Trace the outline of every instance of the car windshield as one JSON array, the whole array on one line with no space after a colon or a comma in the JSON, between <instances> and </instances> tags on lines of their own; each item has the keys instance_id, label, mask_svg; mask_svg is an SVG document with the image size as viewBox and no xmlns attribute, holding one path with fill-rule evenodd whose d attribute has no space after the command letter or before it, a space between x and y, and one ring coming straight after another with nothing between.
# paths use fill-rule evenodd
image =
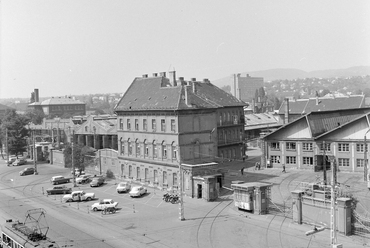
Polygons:
<instances>
[{"instance_id":1,"label":"car windshield","mask_svg":"<svg viewBox=\"0 0 370 248\"><path fill-rule=\"evenodd\" d=\"M120 183L119 186L126 186L128 184L126 183Z\"/></svg>"}]
</instances>

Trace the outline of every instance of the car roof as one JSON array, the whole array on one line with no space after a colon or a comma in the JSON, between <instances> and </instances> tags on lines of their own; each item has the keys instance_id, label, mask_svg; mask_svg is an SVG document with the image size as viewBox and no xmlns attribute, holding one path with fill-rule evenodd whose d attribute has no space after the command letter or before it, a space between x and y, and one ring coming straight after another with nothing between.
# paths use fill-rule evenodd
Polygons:
<instances>
[{"instance_id":1,"label":"car roof","mask_svg":"<svg viewBox=\"0 0 370 248\"><path fill-rule=\"evenodd\" d=\"M112 201L112 199L103 199L103 201Z\"/></svg>"}]
</instances>

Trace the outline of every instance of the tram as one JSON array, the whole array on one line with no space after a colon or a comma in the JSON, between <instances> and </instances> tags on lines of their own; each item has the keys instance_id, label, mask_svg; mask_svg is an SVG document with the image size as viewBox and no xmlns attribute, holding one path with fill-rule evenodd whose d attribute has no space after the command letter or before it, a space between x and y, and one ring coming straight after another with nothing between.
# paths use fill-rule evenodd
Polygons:
<instances>
[{"instance_id":1,"label":"tram","mask_svg":"<svg viewBox=\"0 0 370 248\"><path fill-rule=\"evenodd\" d=\"M1 231L0 248L33 248L35 247L42 248L46 247L51 248L58 248L59 246L54 242L46 238L46 237L22 223L18 221L14 222L12 220L8 220L5 224L1 226Z\"/></svg>"}]
</instances>

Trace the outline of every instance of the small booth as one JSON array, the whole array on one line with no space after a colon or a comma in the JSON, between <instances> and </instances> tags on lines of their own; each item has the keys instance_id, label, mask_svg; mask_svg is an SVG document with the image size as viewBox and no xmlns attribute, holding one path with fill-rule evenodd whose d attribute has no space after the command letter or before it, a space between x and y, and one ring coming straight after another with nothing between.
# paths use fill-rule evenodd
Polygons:
<instances>
[{"instance_id":1,"label":"small booth","mask_svg":"<svg viewBox=\"0 0 370 248\"><path fill-rule=\"evenodd\" d=\"M222 176L221 174L214 174L216 175L198 176L193 177L194 189L194 193L195 197L200 199L201 198L205 199L207 201L213 201L217 199L218 197L221 185L220 180Z\"/></svg>"},{"instance_id":2,"label":"small booth","mask_svg":"<svg viewBox=\"0 0 370 248\"><path fill-rule=\"evenodd\" d=\"M238 209L242 209L253 212L255 214L266 214L268 211L268 205L272 184L255 182L250 183L235 183L231 184L231 187L234 191L234 199L235 205Z\"/></svg>"}]
</instances>

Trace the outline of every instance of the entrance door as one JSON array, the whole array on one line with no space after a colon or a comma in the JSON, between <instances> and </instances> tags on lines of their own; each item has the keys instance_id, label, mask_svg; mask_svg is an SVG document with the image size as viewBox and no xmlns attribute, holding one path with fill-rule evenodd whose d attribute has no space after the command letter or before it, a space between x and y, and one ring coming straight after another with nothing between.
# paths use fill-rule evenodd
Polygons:
<instances>
[{"instance_id":1,"label":"entrance door","mask_svg":"<svg viewBox=\"0 0 370 248\"><path fill-rule=\"evenodd\" d=\"M202 186L203 185L199 184L197 186L197 198L202 198Z\"/></svg>"},{"instance_id":2,"label":"entrance door","mask_svg":"<svg viewBox=\"0 0 370 248\"><path fill-rule=\"evenodd\" d=\"M221 176L217 176L217 183L219 184L220 190L222 187L222 177Z\"/></svg>"}]
</instances>

